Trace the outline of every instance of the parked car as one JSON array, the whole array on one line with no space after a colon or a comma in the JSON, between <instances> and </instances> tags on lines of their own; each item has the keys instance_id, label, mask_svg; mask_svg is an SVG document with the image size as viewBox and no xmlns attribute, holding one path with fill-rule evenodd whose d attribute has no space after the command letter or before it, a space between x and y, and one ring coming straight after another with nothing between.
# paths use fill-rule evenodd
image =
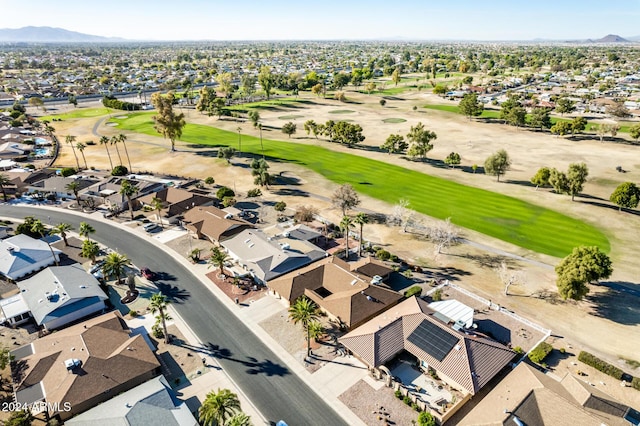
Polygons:
<instances>
[{"instance_id":1,"label":"parked car","mask_svg":"<svg viewBox=\"0 0 640 426\"><path fill-rule=\"evenodd\" d=\"M149 280L154 280L152 279L156 276L155 275L149 268L145 267L144 267L140 269L141 275L145 278Z\"/></svg>"},{"instance_id":2,"label":"parked car","mask_svg":"<svg viewBox=\"0 0 640 426\"><path fill-rule=\"evenodd\" d=\"M155 223L148 223L143 226L144 231L149 232L151 232L155 230L160 227Z\"/></svg>"}]
</instances>

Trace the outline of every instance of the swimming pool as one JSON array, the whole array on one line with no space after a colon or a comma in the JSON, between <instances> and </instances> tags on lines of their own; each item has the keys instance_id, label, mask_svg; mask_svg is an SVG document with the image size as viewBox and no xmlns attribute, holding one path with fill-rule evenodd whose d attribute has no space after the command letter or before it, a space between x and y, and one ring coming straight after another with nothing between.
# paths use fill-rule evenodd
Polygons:
<instances>
[{"instance_id":1,"label":"swimming pool","mask_svg":"<svg viewBox=\"0 0 640 426\"><path fill-rule=\"evenodd\" d=\"M52 143L48 140L40 137L36 137L34 140L35 144L38 145L49 145Z\"/></svg>"},{"instance_id":2,"label":"swimming pool","mask_svg":"<svg viewBox=\"0 0 640 426\"><path fill-rule=\"evenodd\" d=\"M39 156L45 156L50 154L50 149L48 148L35 148L33 151L34 155Z\"/></svg>"}]
</instances>

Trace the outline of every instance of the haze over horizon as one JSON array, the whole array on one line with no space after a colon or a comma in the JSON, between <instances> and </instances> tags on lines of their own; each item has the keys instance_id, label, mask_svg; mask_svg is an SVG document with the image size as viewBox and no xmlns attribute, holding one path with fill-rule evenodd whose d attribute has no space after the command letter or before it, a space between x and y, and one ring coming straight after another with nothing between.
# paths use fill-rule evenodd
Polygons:
<instances>
[{"instance_id":1,"label":"haze over horizon","mask_svg":"<svg viewBox=\"0 0 640 426\"><path fill-rule=\"evenodd\" d=\"M377 39L502 41L544 39L555 40L574 40L603 37L608 34L615 34L625 37L640 35L640 0L582 1L557 1L543 0L525 3L502 0L483 2L471 0L453 0L444 4L415 0L409 0L399 3L377 0L353 0L349 2L329 0L310 7L291 0L273 0L269 2L250 0L241 3L216 0L184 0L180 2L159 0L153 2L113 0L100 6L83 0L35 0L27 2L0 1L0 9L11 12L0 15L0 28L19 28L27 26L50 26L92 35L138 40L355 40Z\"/></svg>"}]
</instances>

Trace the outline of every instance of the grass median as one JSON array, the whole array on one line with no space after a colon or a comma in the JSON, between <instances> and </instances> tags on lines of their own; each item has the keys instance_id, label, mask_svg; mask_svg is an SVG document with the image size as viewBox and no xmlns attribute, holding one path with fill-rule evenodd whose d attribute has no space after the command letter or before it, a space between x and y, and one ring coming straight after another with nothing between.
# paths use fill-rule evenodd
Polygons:
<instances>
[{"instance_id":1,"label":"grass median","mask_svg":"<svg viewBox=\"0 0 640 426\"><path fill-rule=\"evenodd\" d=\"M477 231L533 251L560 257L567 255L577 245L596 245L605 251L609 251L609 240L600 230L591 225L549 209L501 194L464 185L362 156L337 152L317 146L263 139L264 155L273 161L289 162L308 168L337 183L349 183L361 193L394 204L401 198L408 200L412 209L430 216L442 219L450 217L452 222L459 226ZM180 141L217 147L227 146L238 147L238 134L208 126L189 123L185 128ZM126 118L111 120L118 123L117 128L157 136L151 120L152 113L135 113ZM262 154L260 139L246 135L242 135L242 149L244 153Z\"/></svg>"}]
</instances>

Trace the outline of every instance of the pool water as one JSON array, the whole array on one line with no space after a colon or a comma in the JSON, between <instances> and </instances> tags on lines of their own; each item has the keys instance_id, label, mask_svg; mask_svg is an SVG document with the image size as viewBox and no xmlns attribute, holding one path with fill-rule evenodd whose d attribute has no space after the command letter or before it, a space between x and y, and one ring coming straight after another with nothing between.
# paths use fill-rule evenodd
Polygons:
<instances>
[{"instance_id":1,"label":"pool water","mask_svg":"<svg viewBox=\"0 0 640 426\"><path fill-rule=\"evenodd\" d=\"M48 148L35 148L33 151L35 156L45 156L50 154L50 149Z\"/></svg>"},{"instance_id":2,"label":"pool water","mask_svg":"<svg viewBox=\"0 0 640 426\"><path fill-rule=\"evenodd\" d=\"M51 142L49 140L39 137L38 137L34 139L36 145L49 145Z\"/></svg>"}]
</instances>

